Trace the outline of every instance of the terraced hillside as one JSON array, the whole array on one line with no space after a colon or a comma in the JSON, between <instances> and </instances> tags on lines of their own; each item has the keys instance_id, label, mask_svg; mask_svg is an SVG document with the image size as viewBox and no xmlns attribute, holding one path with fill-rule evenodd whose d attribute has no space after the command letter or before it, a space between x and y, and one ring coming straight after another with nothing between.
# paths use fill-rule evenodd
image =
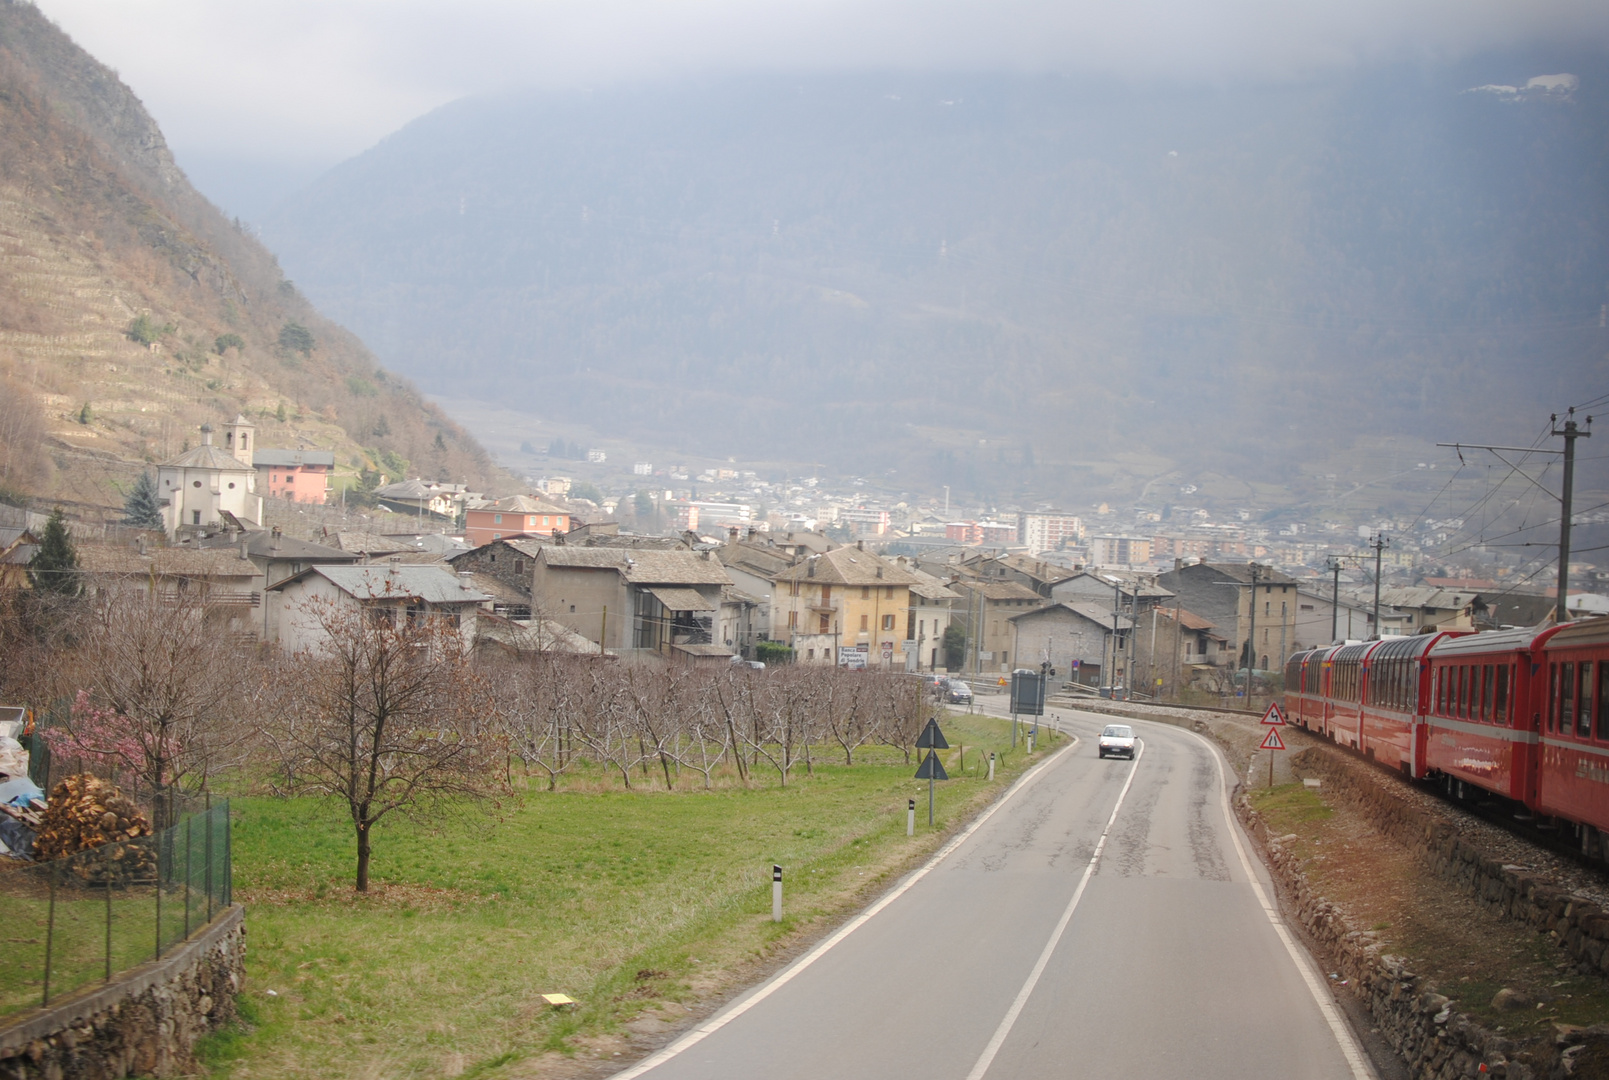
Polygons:
<instances>
[{"instance_id":1,"label":"terraced hillside","mask_svg":"<svg viewBox=\"0 0 1609 1080\"><path fill-rule=\"evenodd\" d=\"M194 192L172 159L156 126L127 88L29 5L0 0L0 489L110 513L123 502L121 492L139 469L195 443L199 426L245 413L259 425L259 445L335 450L339 467L451 477L499 492L508 482L475 441L405 382L387 373L354 337L322 317L281 274L273 255Z\"/></svg>"}]
</instances>

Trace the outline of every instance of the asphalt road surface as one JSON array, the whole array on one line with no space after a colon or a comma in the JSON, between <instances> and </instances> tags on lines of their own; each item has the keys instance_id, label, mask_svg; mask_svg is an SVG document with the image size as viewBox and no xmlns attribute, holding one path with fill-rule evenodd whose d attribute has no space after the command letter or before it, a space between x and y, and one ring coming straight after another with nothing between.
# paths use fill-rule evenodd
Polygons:
<instances>
[{"instance_id":1,"label":"asphalt road surface","mask_svg":"<svg viewBox=\"0 0 1609 1080\"><path fill-rule=\"evenodd\" d=\"M658 1053L618 1075L620 1080L788 1080L792 1078L966 1080L1069 1076L1363 1080L1374 1075L1312 962L1270 912L1271 889L1231 818L1224 795L1225 769L1214 747L1189 731L1159 723L1135 722L1143 746L1136 761L1096 758L1096 735L1108 718L1069 712L1061 725L1080 737L1077 744L1053 756L931 862L788 968Z\"/></svg>"}]
</instances>

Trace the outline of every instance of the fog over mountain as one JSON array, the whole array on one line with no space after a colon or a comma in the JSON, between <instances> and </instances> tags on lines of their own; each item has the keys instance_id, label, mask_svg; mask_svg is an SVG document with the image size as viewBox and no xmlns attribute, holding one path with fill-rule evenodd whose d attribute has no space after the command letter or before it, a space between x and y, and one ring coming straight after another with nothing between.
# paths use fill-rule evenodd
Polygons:
<instances>
[{"instance_id":1,"label":"fog over mountain","mask_svg":"<svg viewBox=\"0 0 1609 1080\"><path fill-rule=\"evenodd\" d=\"M1052 496L1077 489L1078 464L1142 448L1172 461L1182 477L1207 468L1285 483L1338 451L1384 437L1529 439L1546 413L1601 392L1609 366L1609 67L1603 56L1554 53L1375 68L1297 85L1197 89L1051 76L874 74L746 75L465 100L434 111L329 173L272 214L262 233L299 287L430 393L485 400L669 449L807 462L982 489L1009 466L1016 482Z\"/></svg>"}]
</instances>

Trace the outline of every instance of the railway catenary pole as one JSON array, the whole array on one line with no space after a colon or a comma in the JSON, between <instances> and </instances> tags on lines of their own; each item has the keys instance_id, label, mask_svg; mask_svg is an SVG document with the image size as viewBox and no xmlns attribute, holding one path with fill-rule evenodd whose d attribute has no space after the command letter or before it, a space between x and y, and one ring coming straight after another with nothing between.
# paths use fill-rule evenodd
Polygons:
<instances>
[{"instance_id":1,"label":"railway catenary pole","mask_svg":"<svg viewBox=\"0 0 1609 1080\"><path fill-rule=\"evenodd\" d=\"M1383 637L1380 622L1381 567L1383 548L1389 544L1388 539L1381 533L1372 538L1369 546L1373 547L1375 552L1375 561L1373 615L1373 638L1377 640Z\"/></svg>"},{"instance_id":2,"label":"railway catenary pole","mask_svg":"<svg viewBox=\"0 0 1609 1080\"><path fill-rule=\"evenodd\" d=\"M1505 452L1523 455L1538 454L1561 454L1564 463L1561 495L1557 497L1561 505L1559 555L1555 611L1556 623L1568 620L1568 565L1573 509L1573 480L1575 441L1579 438L1590 437L1591 416L1587 416L1584 428L1578 426L1574 418L1575 410L1572 406L1567 412L1563 429L1558 428L1558 415L1550 416L1550 435L1565 438L1564 450L1460 443L1437 443L1439 447L1482 449L1491 452L1518 473L1519 465L1503 456ZM1522 472L1523 476L1539 487L1537 481Z\"/></svg>"},{"instance_id":3,"label":"railway catenary pole","mask_svg":"<svg viewBox=\"0 0 1609 1080\"><path fill-rule=\"evenodd\" d=\"M1563 429L1557 429L1558 418L1556 414L1550 418L1553 425L1552 436L1564 438L1559 553L1555 623L1562 623L1568 620L1567 600L1568 574L1573 506L1573 476L1575 456L1575 443L1578 438L1590 437L1591 416L1587 418L1587 430L1580 430L1574 418L1574 409L1570 408L1567 413Z\"/></svg>"},{"instance_id":4,"label":"railway catenary pole","mask_svg":"<svg viewBox=\"0 0 1609 1080\"><path fill-rule=\"evenodd\" d=\"M1328 568L1332 573L1332 624L1331 641L1333 645L1338 639L1339 576L1342 567L1341 559L1331 556L1328 560Z\"/></svg>"}]
</instances>

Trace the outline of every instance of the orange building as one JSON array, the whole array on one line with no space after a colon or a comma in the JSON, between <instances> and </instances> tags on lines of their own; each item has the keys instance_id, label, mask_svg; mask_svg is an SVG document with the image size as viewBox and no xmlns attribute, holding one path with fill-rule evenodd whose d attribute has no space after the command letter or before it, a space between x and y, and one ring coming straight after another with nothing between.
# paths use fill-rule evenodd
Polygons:
<instances>
[{"instance_id":1,"label":"orange building","mask_svg":"<svg viewBox=\"0 0 1609 1080\"><path fill-rule=\"evenodd\" d=\"M524 535L547 536L570 531L571 521L569 512L553 504L530 496L516 495L498 501L488 506L466 511L466 540L473 547L480 547L495 540Z\"/></svg>"}]
</instances>

